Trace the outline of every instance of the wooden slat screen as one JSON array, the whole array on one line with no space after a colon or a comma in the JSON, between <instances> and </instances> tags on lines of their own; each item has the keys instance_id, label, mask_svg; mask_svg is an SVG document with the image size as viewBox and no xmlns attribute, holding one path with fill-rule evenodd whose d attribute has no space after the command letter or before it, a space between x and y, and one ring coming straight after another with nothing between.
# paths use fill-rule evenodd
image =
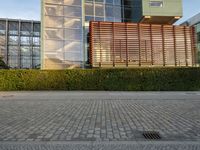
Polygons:
<instances>
[{"instance_id":1,"label":"wooden slat screen","mask_svg":"<svg viewBox=\"0 0 200 150\"><path fill-rule=\"evenodd\" d=\"M90 62L93 67L126 67L149 66L194 66L196 61L195 60L196 55L195 48L195 36L193 27L182 26L162 25L141 24L131 23L124 23L102 22L90 22Z\"/></svg>"}]
</instances>

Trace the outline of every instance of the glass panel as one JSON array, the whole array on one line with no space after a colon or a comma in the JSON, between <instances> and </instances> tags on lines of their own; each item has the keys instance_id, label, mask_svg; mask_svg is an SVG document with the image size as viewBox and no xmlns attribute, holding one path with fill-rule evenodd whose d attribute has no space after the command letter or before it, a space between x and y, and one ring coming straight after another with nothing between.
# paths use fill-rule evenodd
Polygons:
<instances>
[{"instance_id":1,"label":"glass panel","mask_svg":"<svg viewBox=\"0 0 200 150\"><path fill-rule=\"evenodd\" d=\"M0 34L4 34L2 35L6 34L6 22L4 21L0 21Z\"/></svg>"},{"instance_id":2,"label":"glass panel","mask_svg":"<svg viewBox=\"0 0 200 150\"><path fill-rule=\"evenodd\" d=\"M33 59L29 56L22 56L21 59L21 68L27 69L31 68L32 60Z\"/></svg>"},{"instance_id":3,"label":"glass panel","mask_svg":"<svg viewBox=\"0 0 200 150\"><path fill-rule=\"evenodd\" d=\"M114 5L121 5L121 0L114 0Z\"/></svg>"},{"instance_id":4,"label":"glass panel","mask_svg":"<svg viewBox=\"0 0 200 150\"><path fill-rule=\"evenodd\" d=\"M8 65L12 68L18 68L18 56L14 56L12 55L8 57Z\"/></svg>"},{"instance_id":5,"label":"glass panel","mask_svg":"<svg viewBox=\"0 0 200 150\"><path fill-rule=\"evenodd\" d=\"M59 16L63 16L63 6L53 5L46 5L45 10L45 14L48 15Z\"/></svg>"},{"instance_id":6,"label":"glass panel","mask_svg":"<svg viewBox=\"0 0 200 150\"><path fill-rule=\"evenodd\" d=\"M21 55L23 56L27 55L25 56L30 56L31 54L31 48L27 46L21 46Z\"/></svg>"},{"instance_id":7,"label":"glass panel","mask_svg":"<svg viewBox=\"0 0 200 150\"><path fill-rule=\"evenodd\" d=\"M56 13L57 5L53 6L50 7L54 8L51 12L50 10L45 13L43 22L44 21L45 21L44 26L44 59L44 63L42 66L47 69L58 69L68 67L70 67L74 65L74 62L76 62L75 64L81 64L83 59L82 55L83 51L81 47L82 43L82 6L82 0L63 0L63 3L57 3L59 7L63 7L63 11L61 8L59 14L54 15L52 15ZM81 41L79 43L78 52L76 49L73 45L75 41ZM66 47L71 47L71 52L66 51ZM68 43L66 43L66 40L71 41ZM49 3L45 3L45 5L50 5ZM74 53L78 53L75 56ZM47 0L43 1L47 2ZM78 56L79 58L75 57Z\"/></svg>"},{"instance_id":8,"label":"glass panel","mask_svg":"<svg viewBox=\"0 0 200 150\"><path fill-rule=\"evenodd\" d=\"M106 0L106 4L113 4L113 0Z\"/></svg>"},{"instance_id":9,"label":"glass panel","mask_svg":"<svg viewBox=\"0 0 200 150\"><path fill-rule=\"evenodd\" d=\"M102 17L95 17L95 21L104 21L104 18Z\"/></svg>"},{"instance_id":10,"label":"glass panel","mask_svg":"<svg viewBox=\"0 0 200 150\"><path fill-rule=\"evenodd\" d=\"M81 6L81 0L64 0L64 4L67 5L74 5Z\"/></svg>"},{"instance_id":11,"label":"glass panel","mask_svg":"<svg viewBox=\"0 0 200 150\"><path fill-rule=\"evenodd\" d=\"M200 43L200 32L198 33L197 34L197 42Z\"/></svg>"},{"instance_id":12,"label":"glass panel","mask_svg":"<svg viewBox=\"0 0 200 150\"><path fill-rule=\"evenodd\" d=\"M115 18L119 18L121 20L122 15L121 14L121 7L119 6L115 6L114 9L114 16Z\"/></svg>"},{"instance_id":13,"label":"glass panel","mask_svg":"<svg viewBox=\"0 0 200 150\"><path fill-rule=\"evenodd\" d=\"M34 36L40 36L40 31L41 33L40 29L41 31L40 26L40 24L37 24L37 23L33 25L33 32Z\"/></svg>"},{"instance_id":14,"label":"glass panel","mask_svg":"<svg viewBox=\"0 0 200 150\"><path fill-rule=\"evenodd\" d=\"M48 39L52 39L63 40L64 39L63 34L63 29L58 29L48 28L46 29L44 35L45 33L45 38Z\"/></svg>"},{"instance_id":15,"label":"glass panel","mask_svg":"<svg viewBox=\"0 0 200 150\"><path fill-rule=\"evenodd\" d=\"M35 57L36 56L40 56L40 47L33 47L33 56Z\"/></svg>"},{"instance_id":16,"label":"glass panel","mask_svg":"<svg viewBox=\"0 0 200 150\"><path fill-rule=\"evenodd\" d=\"M81 24L81 19L79 18L65 18L64 27L69 28L76 28L80 29L82 27Z\"/></svg>"},{"instance_id":17,"label":"glass panel","mask_svg":"<svg viewBox=\"0 0 200 150\"><path fill-rule=\"evenodd\" d=\"M63 24L63 17L48 16L46 16L45 19L45 23L46 27L52 27L53 29L53 27L57 28L61 28Z\"/></svg>"},{"instance_id":18,"label":"glass panel","mask_svg":"<svg viewBox=\"0 0 200 150\"><path fill-rule=\"evenodd\" d=\"M19 47L17 46L9 46L8 49L8 54L10 55L14 55L18 56L18 54L19 50L18 52Z\"/></svg>"},{"instance_id":19,"label":"glass panel","mask_svg":"<svg viewBox=\"0 0 200 150\"><path fill-rule=\"evenodd\" d=\"M40 43L40 37L33 37L33 45L38 45L39 47Z\"/></svg>"},{"instance_id":20,"label":"glass panel","mask_svg":"<svg viewBox=\"0 0 200 150\"><path fill-rule=\"evenodd\" d=\"M85 14L89 16L93 16L94 14L94 5L91 3L86 3L85 6Z\"/></svg>"},{"instance_id":21,"label":"glass panel","mask_svg":"<svg viewBox=\"0 0 200 150\"><path fill-rule=\"evenodd\" d=\"M45 0L46 4L47 3L59 4L63 4L63 0Z\"/></svg>"},{"instance_id":22,"label":"glass panel","mask_svg":"<svg viewBox=\"0 0 200 150\"><path fill-rule=\"evenodd\" d=\"M89 22L90 21L94 21L95 20L94 17L90 16L86 16L85 19L86 23L88 21Z\"/></svg>"},{"instance_id":23,"label":"glass panel","mask_svg":"<svg viewBox=\"0 0 200 150\"><path fill-rule=\"evenodd\" d=\"M62 50L64 43L63 45L63 41L55 40L46 40L46 44L44 45L45 47L46 52L45 50L46 55L49 55L51 53L52 54L56 54L58 50L59 51L63 51Z\"/></svg>"},{"instance_id":24,"label":"glass panel","mask_svg":"<svg viewBox=\"0 0 200 150\"><path fill-rule=\"evenodd\" d=\"M16 35L18 35L19 29L19 23L17 22L9 22L9 34Z\"/></svg>"},{"instance_id":25,"label":"glass panel","mask_svg":"<svg viewBox=\"0 0 200 150\"><path fill-rule=\"evenodd\" d=\"M31 41L30 42L31 38L29 37L23 37L22 35L21 40L22 41L20 41L22 45L30 45Z\"/></svg>"},{"instance_id":26,"label":"glass panel","mask_svg":"<svg viewBox=\"0 0 200 150\"><path fill-rule=\"evenodd\" d=\"M33 57L33 68L38 68L39 70L40 66L40 57Z\"/></svg>"},{"instance_id":27,"label":"glass panel","mask_svg":"<svg viewBox=\"0 0 200 150\"><path fill-rule=\"evenodd\" d=\"M132 4L132 0L124 0L124 5L129 6L133 5Z\"/></svg>"},{"instance_id":28,"label":"glass panel","mask_svg":"<svg viewBox=\"0 0 200 150\"><path fill-rule=\"evenodd\" d=\"M80 52L81 47L81 43L78 41L66 41L65 43L64 50L64 54L65 60L77 62L75 61L81 61Z\"/></svg>"},{"instance_id":29,"label":"glass panel","mask_svg":"<svg viewBox=\"0 0 200 150\"><path fill-rule=\"evenodd\" d=\"M19 37L17 36L9 36L8 42L9 40L9 45L18 45L18 43Z\"/></svg>"},{"instance_id":30,"label":"glass panel","mask_svg":"<svg viewBox=\"0 0 200 150\"><path fill-rule=\"evenodd\" d=\"M106 15L106 17L114 17L113 12L113 6L111 5L106 5L105 9Z\"/></svg>"},{"instance_id":31,"label":"glass panel","mask_svg":"<svg viewBox=\"0 0 200 150\"><path fill-rule=\"evenodd\" d=\"M64 15L66 16L77 17L81 17L81 8L72 6L64 6Z\"/></svg>"},{"instance_id":32,"label":"glass panel","mask_svg":"<svg viewBox=\"0 0 200 150\"><path fill-rule=\"evenodd\" d=\"M104 16L104 5L98 4L96 4L95 7L95 16Z\"/></svg>"},{"instance_id":33,"label":"glass panel","mask_svg":"<svg viewBox=\"0 0 200 150\"><path fill-rule=\"evenodd\" d=\"M103 3L105 1L103 0L95 0L96 3Z\"/></svg>"},{"instance_id":34,"label":"glass panel","mask_svg":"<svg viewBox=\"0 0 200 150\"><path fill-rule=\"evenodd\" d=\"M81 35L80 37L81 33L81 30L77 29L65 29L64 33L65 31L65 40L81 40Z\"/></svg>"},{"instance_id":35,"label":"glass panel","mask_svg":"<svg viewBox=\"0 0 200 150\"><path fill-rule=\"evenodd\" d=\"M21 25L21 34L24 35L30 35L32 30L32 25L33 24L29 23L22 22Z\"/></svg>"}]
</instances>

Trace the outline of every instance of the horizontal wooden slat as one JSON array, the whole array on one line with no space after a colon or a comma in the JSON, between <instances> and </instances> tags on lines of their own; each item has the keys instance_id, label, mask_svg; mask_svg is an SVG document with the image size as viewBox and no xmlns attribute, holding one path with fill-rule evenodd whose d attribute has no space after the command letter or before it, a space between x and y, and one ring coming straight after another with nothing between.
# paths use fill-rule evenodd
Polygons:
<instances>
[{"instance_id":1,"label":"horizontal wooden slat","mask_svg":"<svg viewBox=\"0 0 200 150\"><path fill-rule=\"evenodd\" d=\"M92 66L99 67L103 67L106 65L115 67L120 66L128 67L131 66L148 66L152 65L161 66L192 66L196 64L195 57L195 43L194 28L192 27L179 26L165 25L137 24L133 23L123 23L101 22L90 22L90 62Z\"/></svg>"}]
</instances>

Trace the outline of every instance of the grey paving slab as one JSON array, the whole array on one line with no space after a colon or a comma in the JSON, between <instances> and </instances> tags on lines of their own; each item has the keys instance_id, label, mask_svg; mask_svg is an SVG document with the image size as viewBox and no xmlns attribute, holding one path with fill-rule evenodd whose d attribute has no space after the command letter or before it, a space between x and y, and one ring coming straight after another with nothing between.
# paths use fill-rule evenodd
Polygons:
<instances>
[{"instance_id":1,"label":"grey paving slab","mask_svg":"<svg viewBox=\"0 0 200 150\"><path fill-rule=\"evenodd\" d=\"M0 142L53 142L57 141L70 142L76 141L109 142L117 142L148 141L142 135L143 131L155 131L159 132L162 138L158 141L193 141L200 142L200 92L0 92Z\"/></svg>"},{"instance_id":2,"label":"grey paving slab","mask_svg":"<svg viewBox=\"0 0 200 150\"><path fill-rule=\"evenodd\" d=\"M136 142L88 142L45 142L47 143L41 142L16 142L18 143L10 142L5 142L0 144L0 150L200 150L200 143L194 142L189 142L191 143L185 142Z\"/></svg>"}]
</instances>

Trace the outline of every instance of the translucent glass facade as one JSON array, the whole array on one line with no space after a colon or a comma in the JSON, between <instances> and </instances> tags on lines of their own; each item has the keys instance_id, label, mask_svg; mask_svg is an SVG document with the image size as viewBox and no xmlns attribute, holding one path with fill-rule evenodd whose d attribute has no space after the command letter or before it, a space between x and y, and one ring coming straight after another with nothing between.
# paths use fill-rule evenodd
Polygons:
<instances>
[{"instance_id":1,"label":"translucent glass facade","mask_svg":"<svg viewBox=\"0 0 200 150\"><path fill-rule=\"evenodd\" d=\"M39 68L40 66L40 22L34 21L13 20L4 19L0 19L0 55L4 60L7 65L11 68L20 68L24 69L35 68Z\"/></svg>"},{"instance_id":2,"label":"translucent glass facade","mask_svg":"<svg viewBox=\"0 0 200 150\"><path fill-rule=\"evenodd\" d=\"M43 34L42 36L43 40L42 65L42 69L59 69L79 67L84 67L88 63L89 57L88 52L89 40L89 21L95 20L98 21L121 22L132 22L132 11L133 7L132 0L42 0L42 24Z\"/></svg>"},{"instance_id":3,"label":"translucent glass facade","mask_svg":"<svg viewBox=\"0 0 200 150\"><path fill-rule=\"evenodd\" d=\"M82 45L83 41L82 34L83 36L82 13L82 0L42 0L43 12L43 52L42 56L43 58L42 69L61 69L73 67L80 67L83 63L83 50Z\"/></svg>"}]
</instances>

